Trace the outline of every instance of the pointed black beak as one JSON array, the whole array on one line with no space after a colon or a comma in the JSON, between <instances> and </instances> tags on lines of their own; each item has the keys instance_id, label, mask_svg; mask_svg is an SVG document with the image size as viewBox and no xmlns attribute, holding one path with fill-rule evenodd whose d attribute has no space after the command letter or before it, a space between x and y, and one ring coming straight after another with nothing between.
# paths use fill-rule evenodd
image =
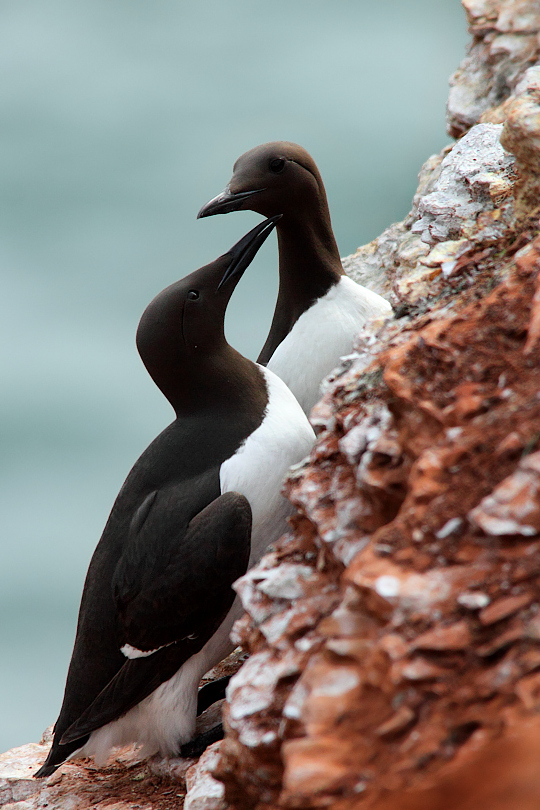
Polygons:
<instances>
[{"instance_id":1,"label":"pointed black beak","mask_svg":"<svg viewBox=\"0 0 540 810\"><path fill-rule=\"evenodd\" d=\"M249 199L253 195L265 190L266 189L258 189L250 191L232 193L228 186L224 191L212 199L201 208L196 217L201 218L218 214L223 214L239 210L245 200Z\"/></svg>"},{"instance_id":2,"label":"pointed black beak","mask_svg":"<svg viewBox=\"0 0 540 810\"><path fill-rule=\"evenodd\" d=\"M267 219L258 225L249 232L231 248L226 255L230 257L230 262L218 286L218 290L233 277L237 282L251 262L262 245L274 228L277 222L283 215L280 214Z\"/></svg>"}]
</instances>

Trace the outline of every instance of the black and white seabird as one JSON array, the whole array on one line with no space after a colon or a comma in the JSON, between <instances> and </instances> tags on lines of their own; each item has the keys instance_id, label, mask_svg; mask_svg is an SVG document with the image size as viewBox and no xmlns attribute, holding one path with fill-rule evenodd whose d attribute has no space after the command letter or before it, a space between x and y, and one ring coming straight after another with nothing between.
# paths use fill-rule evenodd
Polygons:
<instances>
[{"instance_id":1,"label":"black and white seabird","mask_svg":"<svg viewBox=\"0 0 540 810\"><path fill-rule=\"evenodd\" d=\"M148 372L174 408L177 417L148 447L130 472L116 500L89 567L82 598L76 638L61 711L55 726L52 748L37 776L49 776L69 755L94 756L97 763L105 763L112 747L134 742L143 745L143 754L177 755L180 747L194 736L200 677L233 649L229 633L242 608L230 587L284 530L291 507L279 492L288 467L308 455L314 440L313 430L291 392L277 376L240 355L224 340L225 309L239 278L275 225L275 217L258 225L223 256L162 291L145 310L137 331L137 347Z\"/></svg>"},{"instance_id":2,"label":"black and white seabird","mask_svg":"<svg viewBox=\"0 0 540 810\"><path fill-rule=\"evenodd\" d=\"M242 155L235 163L232 178L223 192L208 202L199 212L198 218L240 210L252 210L266 216L283 215L276 227L279 247L279 293L269 334L258 360L285 381L307 414L320 397L320 382L338 363L340 357L351 352L353 343L361 328L370 318L390 315L392 311L387 301L375 293L353 281L344 274L332 228L325 190L319 171L311 156L299 145L288 142L272 142L258 146Z\"/></svg>"}]
</instances>

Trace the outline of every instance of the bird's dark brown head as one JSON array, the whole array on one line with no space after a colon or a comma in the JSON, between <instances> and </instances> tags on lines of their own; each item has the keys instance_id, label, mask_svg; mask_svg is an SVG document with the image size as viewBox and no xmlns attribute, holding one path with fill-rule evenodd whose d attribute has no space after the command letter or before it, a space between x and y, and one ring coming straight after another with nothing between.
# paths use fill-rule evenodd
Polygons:
<instances>
[{"instance_id":1,"label":"bird's dark brown head","mask_svg":"<svg viewBox=\"0 0 540 810\"><path fill-rule=\"evenodd\" d=\"M159 293L143 313L137 332L137 347L142 360L154 381L175 408L189 405L190 400L209 380L208 367L224 366L224 356L232 351L225 340L224 321L227 305L238 282L261 246L273 229L279 217L266 220L255 227L228 251L213 262L197 270Z\"/></svg>"},{"instance_id":2,"label":"bird's dark brown head","mask_svg":"<svg viewBox=\"0 0 540 810\"><path fill-rule=\"evenodd\" d=\"M243 154L236 162L233 168L233 175L225 190L202 207L198 214L198 218L240 210L251 210L268 217L283 213L282 225L297 214L303 217L312 213L327 214L327 204L324 186L315 162L305 149L291 142L277 141L258 146Z\"/></svg>"}]
</instances>

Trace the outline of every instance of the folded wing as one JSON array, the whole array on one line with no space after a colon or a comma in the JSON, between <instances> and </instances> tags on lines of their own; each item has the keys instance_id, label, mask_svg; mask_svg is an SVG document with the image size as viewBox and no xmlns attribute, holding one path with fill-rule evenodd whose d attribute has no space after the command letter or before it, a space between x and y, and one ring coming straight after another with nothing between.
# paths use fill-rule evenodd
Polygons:
<instances>
[{"instance_id":1,"label":"folded wing","mask_svg":"<svg viewBox=\"0 0 540 810\"><path fill-rule=\"evenodd\" d=\"M218 497L186 523L185 511L163 503L172 495L156 492L149 495L134 518L125 552L119 562L113 580L113 591L125 636L123 648L130 657L85 711L64 733L61 740L62 745L75 741L121 716L150 694L162 683L172 677L185 661L200 650L212 636L227 614L235 598L231 584L247 570L250 552L251 524L251 509L246 497L232 491Z\"/></svg>"}]
</instances>

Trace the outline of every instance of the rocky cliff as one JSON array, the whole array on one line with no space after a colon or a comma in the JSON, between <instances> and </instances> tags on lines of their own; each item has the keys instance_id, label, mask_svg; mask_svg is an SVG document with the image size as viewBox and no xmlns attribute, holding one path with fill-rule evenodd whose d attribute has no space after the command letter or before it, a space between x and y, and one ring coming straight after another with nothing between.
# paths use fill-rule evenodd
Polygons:
<instances>
[{"instance_id":1,"label":"rocky cliff","mask_svg":"<svg viewBox=\"0 0 540 810\"><path fill-rule=\"evenodd\" d=\"M376 808L380 810L471 810L483 802L493 810L537 808L540 687L540 189L540 7L531 0L464 0L472 37L468 55L452 79L448 109L449 133L460 140L425 163L409 216L343 262L349 275L391 298L396 317L361 334L355 351L336 371L312 417L319 437L310 459L291 474L286 490L298 510L288 534L236 585L247 613L235 628L235 638L251 656L230 683L225 711L226 734L189 773L187 807L238 810L280 808ZM169 807L182 805L183 791L172 775L125 758L101 772L70 764L39 789L26 777L45 749L6 754L0 763L0 804L21 810L32 807Z\"/></svg>"},{"instance_id":2,"label":"rocky cliff","mask_svg":"<svg viewBox=\"0 0 540 810\"><path fill-rule=\"evenodd\" d=\"M540 700L540 237L540 83L539 50L540 10L537 3L494 0L464 0L473 40L467 57L452 80L448 111L449 131L461 140L425 163L410 215L344 262L349 274L391 297L397 318L359 337L357 349L335 373L313 416L319 439L309 461L291 475L286 488L298 511L290 533L237 586L247 614L236 626L236 639L252 655L231 683L225 712L227 728L216 773L226 786L226 799L233 808L335 808L476 807L481 800L496 808L536 807L540 780L516 752L537 741ZM470 785L449 804L452 785Z\"/></svg>"}]
</instances>

